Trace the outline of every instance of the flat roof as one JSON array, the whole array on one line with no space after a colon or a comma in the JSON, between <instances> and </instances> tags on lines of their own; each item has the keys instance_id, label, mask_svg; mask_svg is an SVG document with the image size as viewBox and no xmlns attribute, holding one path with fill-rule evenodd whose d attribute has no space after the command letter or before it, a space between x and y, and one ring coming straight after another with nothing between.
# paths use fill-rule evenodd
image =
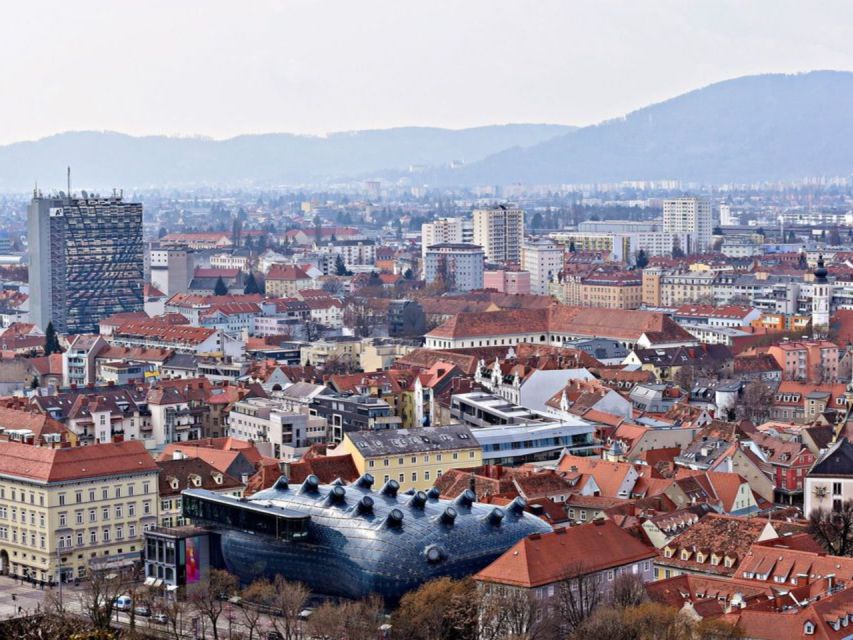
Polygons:
<instances>
[{"instance_id":1,"label":"flat roof","mask_svg":"<svg viewBox=\"0 0 853 640\"><path fill-rule=\"evenodd\" d=\"M187 489L182 492L182 495L199 498L207 501L239 508L258 513L280 517L292 520L310 520L310 515L286 508L274 506L270 504L265 505L258 502L252 502L219 494L203 489Z\"/></svg>"}]
</instances>

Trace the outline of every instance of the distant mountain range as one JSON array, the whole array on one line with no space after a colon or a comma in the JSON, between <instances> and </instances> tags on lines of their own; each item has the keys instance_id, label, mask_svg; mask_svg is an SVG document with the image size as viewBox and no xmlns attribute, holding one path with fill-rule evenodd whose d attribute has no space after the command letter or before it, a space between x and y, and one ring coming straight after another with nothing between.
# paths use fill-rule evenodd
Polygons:
<instances>
[{"instance_id":1,"label":"distant mountain range","mask_svg":"<svg viewBox=\"0 0 853 640\"><path fill-rule=\"evenodd\" d=\"M789 180L818 175L847 175L853 173L853 72L819 71L793 75L758 75L721 82L630 113L622 118L583 128L542 124L516 124L455 130L421 127L339 133L318 137L278 133L241 136L222 141L200 138L136 137L110 132L75 132L0 147L0 191L29 189L36 179L46 188L63 186L65 166L71 164L76 183L82 186L135 188L204 185L294 185L370 178L396 179L418 164L417 182L433 185L542 184L668 179L709 183Z\"/></svg>"},{"instance_id":2,"label":"distant mountain range","mask_svg":"<svg viewBox=\"0 0 853 640\"><path fill-rule=\"evenodd\" d=\"M571 131L573 127L542 124L512 124L455 130L423 127L412 127L328 134L322 137L277 133L240 136L222 141L203 138L176 138L161 136L136 137L114 132L69 132L34 141L0 146L0 190L30 189L36 179L47 188L64 186L65 166L70 165L76 182L85 187L107 188L113 186L127 188L192 185L289 184L325 182L369 176L386 170L405 171L412 165L438 167L455 162L473 162L509 148L529 146Z\"/></svg>"},{"instance_id":3,"label":"distant mountain range","mask_svg":"<svg viewBox=\"0 0 853 640\"><path fill-rule=\"evenodd\" d=\"M623 118L586 127L526 148L508 149L455 172L437 171L434 182L472 184L609 182L627 180L672 179L710 183L786 180L819 175L847 175L853 173L853 72L820 71L793 75L774 74L744 77L714 84L628 114Z\"/></svg>"}]
</instances>

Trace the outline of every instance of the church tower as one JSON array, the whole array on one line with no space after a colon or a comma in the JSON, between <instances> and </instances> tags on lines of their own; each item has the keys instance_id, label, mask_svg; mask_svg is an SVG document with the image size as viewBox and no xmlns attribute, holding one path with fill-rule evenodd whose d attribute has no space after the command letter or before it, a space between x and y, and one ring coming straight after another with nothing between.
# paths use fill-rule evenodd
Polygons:
<instances>
[{"instance_id":1,"label":"church tower","mask_svg":"<svg viewBox=\"0 0 853 640\"><path fill-rule=\"evenodd\" d=\"M825 268L822 254L818 256L817 267L814 272L813 292L812 303L812 330L815 335L825 335L828 331L830 320L830 285L827 279L827 269Z\"/></svg>"}]
</instances>

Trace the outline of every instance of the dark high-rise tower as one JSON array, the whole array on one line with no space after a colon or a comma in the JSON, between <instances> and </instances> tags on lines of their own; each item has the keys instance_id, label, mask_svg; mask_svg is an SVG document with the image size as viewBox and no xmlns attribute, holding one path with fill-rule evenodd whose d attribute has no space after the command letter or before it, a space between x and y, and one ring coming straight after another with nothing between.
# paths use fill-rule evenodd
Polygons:
<instances>
[{"instance_id":1,"label":"dark high-rise tower","mask_svg":"<svg viewBox=\"0 0 853 640\"><path fill-rule=\"evenodd\" d=\"M119 194L106 197L83 194L84 198L75 198L61 193L57 196L44 197L37 191L30 204L28 222L30 305L30 319L44 331L50 321L60 333L97 333L99 320L115 313L143 310L143 279L142 204L125 202Z\"/></svg>"}]
</instances>

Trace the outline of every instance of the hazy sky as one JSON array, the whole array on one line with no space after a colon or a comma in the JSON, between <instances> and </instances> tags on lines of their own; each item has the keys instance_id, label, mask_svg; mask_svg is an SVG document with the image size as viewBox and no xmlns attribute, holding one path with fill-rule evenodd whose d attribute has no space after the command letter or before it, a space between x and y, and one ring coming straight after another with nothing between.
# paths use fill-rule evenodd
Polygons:
<instances>
[{"instance_id":1,"label":"hazy sky","mask_svg":"<svg viewBox=\"0 0 853 640\"><path fill-rule=\"evenodd\" d=\"M593 123L713 82L746 74L824 69L853 69L853 5L849 2L719 1L610 1L392 0L293 1L231 0L62 1L4 0L0 13L0 143L31 139L66 130L105 129L137 134L200 134L220 138L248 132L285 131L308 133L408 125L468 126L512 122Z\"/></svg>"}]
</instances>

